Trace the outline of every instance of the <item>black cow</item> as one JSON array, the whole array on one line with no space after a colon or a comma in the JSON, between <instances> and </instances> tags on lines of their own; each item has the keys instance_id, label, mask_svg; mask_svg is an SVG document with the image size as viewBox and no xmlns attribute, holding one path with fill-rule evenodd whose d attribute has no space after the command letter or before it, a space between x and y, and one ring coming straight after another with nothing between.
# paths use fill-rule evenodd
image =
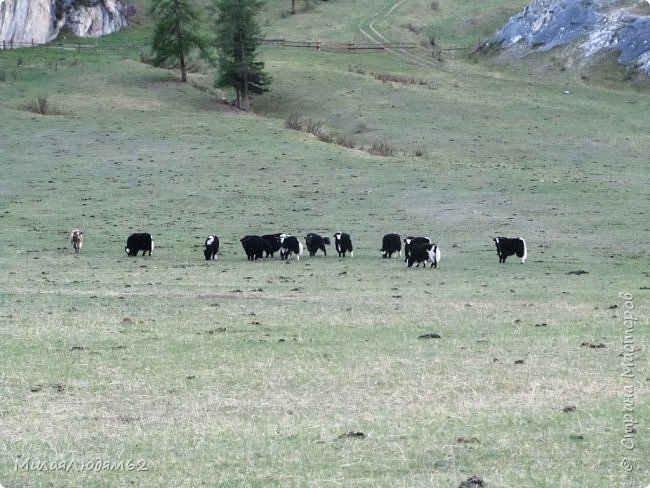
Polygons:
<instances>
[{"instance_id":1,"label":"black cow","mask_svg":"<svg viewBox=\"0 0 650 488\"><path fill-rule=\"evenodd\" d=\"M417 237L409 236L404 239L405 262L408 261L411 251L416 245L424 243L431 243L431 239L428 237Z\"/></svg>"},{"instance_id":2,"label":"black cow","mask_svg":"<svg viewBox=\"0 0 650 488\"><path fill-rule=\"evenodd\" d=\"M508 256L515 255L521 259L521 263L523 264L527 257L527 247L524 239L520 238L515 238L497 237L492 239L495 244L500 263L505 263Z\"/></svg>"},{"instance_id":3,"label":"black cow","mask_svg":"<svg viewBox=\"0 0 650 488\"><path fill-rule=\"evenodd\" d=\"M335 247L338 253L339 257L345 257L347 251L350 253L350 257L353 257L353 247L350 235L346 233L341 232L337 232L333 237L335 238Z\"/></svg>"},{"instance_id":4,"label":"black cow","mask_svg":"<svg viewBox=\"0 0 650 488\"><path fill-rule=\"evenodd\" d=\"M139 251L143 251L142 252L143 257L148 251L149 257L154 248L154 242L151 235L148 233L133 233L127 238L127 242L125 248L125 252L130 256L137 256Z\"/></svg>"},{"instance_id":5,"label":"black cow","mask_svg":"<svg viewBox=\"0 0 650 488\"><path fill-rule=\"evenodd\" d=\"M280 240L281 232L276 234L269 234L261 236L263 241L264 247L265 257L269 257L269 256L273 257L275 252L277 252L280 248Z\"/></svg>"},{"instance_id":6,"label":"black cow","mask_svg":"<svg viewBox=\"0 0 650 488\"><path fill-rule=\"evenodd\" d=\"M437 267L441 257L440 251L436 244L430 243L417 243L412 246L408 259L408 267L412 267L413 263L417 263L415 267L419 267L420 263L423 263L423 267L426 268L426 262L431 261L431 267Z\"/></svg>"},{"instance_id":7,"label":"black cow","mask_svg":"<svg viewBox=\"0 0 650 488\"><path fill-rule=\"evenodd\" d=\"M211 260L218 259L219 241L218 237L215 235L210 235L205 239L205 244L204 255L206 260Z\"/></svg>"},{"instance_id":8,"label":"black cow","mask_svg":"<svg viewBox=\"0 0 650 488\"><path fill-rule=\"evenodd\" d=\"M240 239L242 246L245 251L248 260L255 260L263 258L264 245L264 241L260 236L256 235L247 235Z\"/></svg>"},{"instance_id":9,"label":"black cow","mask_svg":"<svg viewBox=\"0 0 650 488\"><path fill-rule=\"evenodd\" d=\"M310 256L315 256L316 253L320 248L326 257L327 253L325 246L330 244L330 240L329 237L323 237L317 234L313 233L308 233L305 237L306 247L309 252Z\"/></svg>"},{"instance_id":10,"label":"black cow","mask_svg":"<svg viewBox=\"0 0 650 488\"><path fill-rule=\"evenodd\" d=\"M390 233L383 236L382 243L382 247L380 250L383 258L391 258L393 253L398 253L401 257L401 243L402 243L400 235L395 233Z\"/></svg>"},{"instance_id":11,"label":"black cow","mask_svg":"<svg viewBox=\"0 0 650 488\"><path fill-rule=\"evenodd\" d=\"M301 242L295 236L287 234L280 234L280 258L283 260L287 260L292 256L290 255L294 255L298 261L303 251L303 247Z\"/></svg>"}]
</instances>

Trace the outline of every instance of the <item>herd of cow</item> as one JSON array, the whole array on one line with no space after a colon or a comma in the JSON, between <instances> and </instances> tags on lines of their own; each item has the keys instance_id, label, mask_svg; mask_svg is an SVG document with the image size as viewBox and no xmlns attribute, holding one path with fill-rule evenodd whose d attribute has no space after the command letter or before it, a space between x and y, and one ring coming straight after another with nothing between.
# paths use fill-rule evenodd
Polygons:
<instances>
[{"instance_id":1,"label":"herd of cow","mask_svg":"<svg viewBox=\"0 0 650 488\"><path fill-rule=\"evenodd\" d=\"M402 242L404 246L405 261L409 267L430 264L431 268L436 268L441 258L440 248L427 237L417 237L409 236L403 239L397 233L390 233L383 236L380 252L383 258L390 258L396 253L402 256ZM297 237L284 233L260 235L247 235L239 240L249 261L271 257L278 251L281 260L287 260L294 256L298 261L303 252L303 245ZM497 237L493 239L500 263L505 263L507 256L517 255L523 264L528 256L525 240L521 238ZM137 256L139 252L150 255L154 248L154 242L150 233L133 233L128 237L125 250L128 256ZM327 251L325 246L331 244L330 238L314 233L308 233L305 237L305 244L310 256L315 256L319 249L326 257ZM333 235L335 248L339 257L353 256L353 244L349 233L338 232ZM209 235L204 242L204 255L206 260L218 259L219 239L216 235ZM83 242L83 232L75 228L71 233L70 240L76 255L80 252Z\"/></svg>"}]
</instances>

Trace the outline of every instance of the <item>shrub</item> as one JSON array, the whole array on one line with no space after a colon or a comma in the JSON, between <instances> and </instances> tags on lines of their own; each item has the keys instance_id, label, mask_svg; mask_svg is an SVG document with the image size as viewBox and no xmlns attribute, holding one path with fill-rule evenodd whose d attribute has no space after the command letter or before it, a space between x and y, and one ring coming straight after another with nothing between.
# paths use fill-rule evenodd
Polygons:
<instances>
[{"instance_id":1,"label":"shrub","mask_svg":"<svg viewBox=\"0 0 650 488\"><path fill-rule=\"evenodd\" d=\"M333 136L330 135L323 132L319 132L317 135L318 138L321 142L332 143L334 139Z\"/></svg>"},{"instance_id":2,"label":"shrub","mask_svg":"<svg viewBox=\"0 0 650 488\"><path fill-rule=\"evenodd\" d=\"M409 22L406 26L405 25L406 29L415 34L419 34L420 30L421 29L413 24L414 23Z\"/></svg>"},{"instance_id":3,"label":"shrub","mask_svg":"<svg viewBox=\"0 0 650 488\"><path fill-rule=\"evenodd\" d=\"M416 157L421 157L425 154L426 150L426 148L421 144L417 144L414 149L413 152L413 156Z\"/></svg>"},{"instance_id":4,"label":"shrub","mask_svg":"<svg viewBox=\"0 0 650 488\"><path fill-rule=\"evenodd\" d=\"M59 115L62 113L54 107L52 105L49 101L47 95L40 95L31 101L31 103L25 108L29 111L42 115Z\"/></svg>"},{"instance_id":5,"label":"shrub","mask_svg":"<svg viewBox=\"0 0 650 488\"><path fill-rule=\"evenodd\" d=\"M368 152L372 155L383 156L387 157L388 156L393 156L394 152L393 148L385 141L375 141L369 149Z\"/></svg>"},{"instance_id":6,"label":"shrub","mask_svg":"<svg viewBox=\"0 0 650 488\"><path fill-rule=\"evenodd\" d=\"M36 103L34 104L35 108L35 112L40 114L43 115L47 115L48 113L48 106L49 104L48 99L46 95L41 95L36 98Z\"/></svg>"},{"instance_id":7,"label":"shrub","mask_svg":"<svg viewBox=\"0 0 650 488\"><path fill-rule=\"evenodd\" d=\"M302 125L301 118L296 114L292 114L286 119L285 123L285 127L291 129L301 131L302 129Z\"/></svg>"},{"instance_id":8,"label":"shrub","mask_svg":"<svg viewBox=\"0 0 650 488\"><path fill-rule=\"evenodd\" d=\"M334 139L334 143L343 147L350 148L355 148L353 140L347 137L348 136L339 135Z\"/></svg>"},{"instance_id":9,"label":"shrub","mask_svg":"<svg viewBox=\"0 0 650 488\"><path fill-rule=\"evenodd\" d=\"M322 121L318 120L314 120L310 118L308 118L305 122L305 131L314 135L318 136L323 133L322 132Z\"/></svg>"}]
</instances>

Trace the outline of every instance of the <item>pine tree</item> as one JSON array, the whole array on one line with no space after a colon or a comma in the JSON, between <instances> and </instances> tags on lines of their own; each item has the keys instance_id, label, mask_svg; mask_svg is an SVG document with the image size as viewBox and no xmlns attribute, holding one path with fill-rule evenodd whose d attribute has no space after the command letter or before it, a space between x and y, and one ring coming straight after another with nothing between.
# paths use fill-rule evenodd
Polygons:
<instances>
[{"instance_id":1,"label":"pine tree","mask_svg":"<svg viewBox=\"0 0 650 488\"><path fill-rule=\"evenodd\" d=\"M152 0L150 10L155 22L151 47L152 53L151 63L155 66L179 67L181 71L181 81L187 82L187 61L191 51L198 50L204 59L212 60L209 50L210 46L208 38L200 33L200 13L186 0Z\"/></svg>"},{"instance_id":2,"label":"pine tree","mask_svg":"<svg viewBox=\"0 0 650 488\"><path fill-rule=\"evenodd\" d=\"M267 91L271 80L270 76L263 71L264 63L258 60L256 51L261 41L261 32L255 18L264 3L259 0L214 0L214 5L218 13L216 20L216 26L215 47L219 50L218 71L214 85L220 87L228 86L235 89L237 101L237 107L246 111L250 109L250 102L251 94L258 94Z\"/></svg>"}]
</instances>

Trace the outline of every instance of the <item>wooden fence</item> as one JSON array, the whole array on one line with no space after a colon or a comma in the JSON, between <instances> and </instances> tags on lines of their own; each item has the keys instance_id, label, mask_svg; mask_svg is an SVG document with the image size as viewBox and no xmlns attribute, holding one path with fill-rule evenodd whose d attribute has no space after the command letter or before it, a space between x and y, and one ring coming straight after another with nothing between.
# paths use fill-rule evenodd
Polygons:
<instances>
[{"instance_id":1,"label":"wooden fence","mask_svg":"<svg viewBox=\"0 0 650 488\"><path fill-rule=\"evenodd\" d=\"M347 43L339 43L319 41L294 41L283 39L271 39L267 38L262 40L262 44L266 45L283 47L306 48L312 48L317 50L336 51L359 51L376 50L378 51L390 49L417 49L417 44L401 43L361 43L352 41Z\"/></svg>"}]
</instances>

